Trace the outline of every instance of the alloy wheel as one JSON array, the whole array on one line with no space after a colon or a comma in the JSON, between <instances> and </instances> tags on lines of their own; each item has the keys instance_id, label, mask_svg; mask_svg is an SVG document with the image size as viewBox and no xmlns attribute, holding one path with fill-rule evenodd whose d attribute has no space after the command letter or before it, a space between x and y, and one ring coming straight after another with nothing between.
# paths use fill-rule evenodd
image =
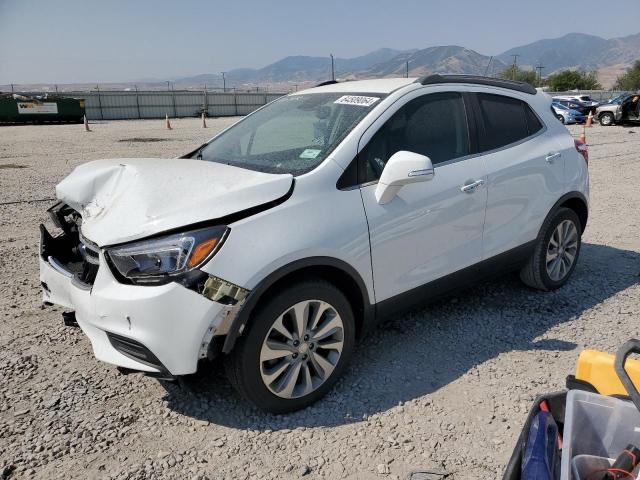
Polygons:
<instances>
[{"instance_id":1,"label":"alloy wheel","mask_svg":"<svg viewBox=\"0 0 640 480\"><path fill-rule=\"evenodd\" d=\"M280 315L273 323L263 342L260 353L260 373L265 386L277 396L289 399L305 396L313 392L329 378L339 361L344 345L344 327L342 319L334 307L326 302L318 300L305 300L294 305Z\"/></svg>"},{"instance_id":2,"label":"alloy wheel","mask_svg":"<svg viewBox=\"0 0 640 480\"><path fill-rule=\"evenodd\" d=\"M546 256L546 270L549 277L552 281L557 282L562 281L571 269L575 261L578 247L578 231L574 223L570 220L564 220L555 227L548 244Z\"/></svg>"}]
</instances>

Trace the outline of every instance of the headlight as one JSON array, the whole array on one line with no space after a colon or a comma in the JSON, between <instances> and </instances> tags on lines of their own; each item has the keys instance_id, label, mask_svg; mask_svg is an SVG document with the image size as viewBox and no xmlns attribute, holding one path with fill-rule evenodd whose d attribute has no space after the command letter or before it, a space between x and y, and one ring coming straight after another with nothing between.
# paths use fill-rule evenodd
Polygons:
<instances>
[{"instance_id":1,"label":"headlight","mask_svg":"<svg viewBox=\"0 0 640 480\"><path fill-rule=\"evenodd\" d=\"M226 226L217 226L136 242L107 249L106 254L107 258L120 275L136 283L143 284L160 284L169 282L175 277L195 269L210 259L222 245L228 230Z\"/></svg>"}]
</instances>

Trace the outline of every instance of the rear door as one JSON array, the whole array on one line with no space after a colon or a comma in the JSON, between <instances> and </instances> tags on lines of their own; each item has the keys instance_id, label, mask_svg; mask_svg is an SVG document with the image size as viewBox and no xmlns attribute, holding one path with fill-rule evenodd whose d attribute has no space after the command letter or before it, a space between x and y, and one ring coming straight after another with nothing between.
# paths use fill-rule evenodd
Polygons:
<instances>
[{"instance_id":1,"label":"rear door","mask_svg":"<svg viewBox=\"0 0 640 480\"><path fill-rule=\"evenodd\" d=\"M553 205L564 192L564 160L559 142L553 135L545 135L546 127L528 104L515 96L479 92L474 95L476 100L474 104L479 130L479 148L483 155L487 171L487 206L483 245L483 259L489 258L520 246L536 238L541 224Z\"/></svg>"}]
</instances>

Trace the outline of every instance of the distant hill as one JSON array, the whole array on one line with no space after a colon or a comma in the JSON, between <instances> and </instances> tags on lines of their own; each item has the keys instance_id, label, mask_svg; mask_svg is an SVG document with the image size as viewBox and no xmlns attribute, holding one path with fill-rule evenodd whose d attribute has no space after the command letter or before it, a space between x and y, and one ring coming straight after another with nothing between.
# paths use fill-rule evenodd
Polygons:
<instances>
[{"instance_id":1,"label":"distant hill","mask_svg":"<svg viewBox=\"0 0 640 480\"><path fill-rule=\"evenodd\" d=\"M331 78L331 61L329 57L297 56L289 56L260 69L240 68L224 73L230 84L296 82L327 80ZM350 58L335 58L335 67L336 75L342 78L354 72L365 70L378 63L387 61L397 56L412 52L383 48L361 56ZM206 74L183 78L176 80L176 84L191 83L221 82L221 75L213 75Z\"/></svg>"},{"instance_id":2,"label":"distant hill","mask_svg":"<svg viewBox=\"0 0 640 480\"><path fill-rule=\"evenodd\" d=\"M506 63L512 63L514 53L519 55L518 61L519 65L532 67L541 62L545 67L544 72L548 74L561 69L570 68L581 68L589 70L596 70L617 65L629 65L640 57L640 34L607 40L596 36L579 33L570 33L560 38L540 40L529 44L513 48L498 56L499 59Z\"/></svg>"},{"instance_id":3,"label":"distant hill","mask_svg":"<svg viewBox=\"0 0 640 480\"><path fill-rule=\"evenodd\" d=\"M355 58L335 58L336 77L342 79L402 76L406 74L406 62L409 61L409 76L417 76L432 73L482 74L496 75L513 62L513 55L518 55L518 65L529 69L542 63L545 76L564 68L580 68L588 70L599 70L606 86L615 80L613 72L620 72L640 57L640 34L606 40L597 36L580 33L570 33L559 38L545 39L510 49L496 56L490 61L491 57L462 46L451 45L401 51L387 48L383 48ZM241 68L226 72L227 85L276 84L316 82L329 79L331 74L330 57L290 56L259 69ZM177 85L186 84L221 83L221 75L200 75L176 80Z\"/></svg>"},{"instance_id":4,"label":"distant hill","mask_svg":"<svg viewBox=\"0 0 640 480\"><path fill-rule=\"evenodd\" d=\"M484 74L489 64L490 57L460 46L439 46L418 50L410 50L402 51L385 48L377 50L365 55L349 59L335 58L336 78L347 79L406 75L406 62L409 61L409 74L413 76L436 73ZM290 56L259 69L235 69L225 73L228 85L291 82L323 81L331 78L331 64L330 57ZM175 80L176 85L221 82L221 75L204 74ZM500 72L506 64L494 58L490 66L489 72Z\"/></svg>"},{"instance_id":5,"label":"distant hill","mask_svg":"<svg viewBox=\"0 0 640 480\"><path fill-rule=\"evenodd\" d=\"M417 76L435 73L469 74L482 75L503 70L505 66L501 61L494 59L489 63L490 57L460 46L436 46L399 55L385 62L381 62L362 72L357 72L359 76L383 77L390 76L402 76L406 74L406 62L409 61L409 76Z\"/></svg>"}]
</instances>

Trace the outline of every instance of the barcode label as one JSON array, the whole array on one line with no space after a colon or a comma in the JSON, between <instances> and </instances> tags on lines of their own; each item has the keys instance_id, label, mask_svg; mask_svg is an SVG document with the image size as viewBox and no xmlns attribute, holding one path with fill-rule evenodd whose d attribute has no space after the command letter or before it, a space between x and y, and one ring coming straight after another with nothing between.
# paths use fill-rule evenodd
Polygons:
<instances>
[{"instance_id":1,"label":"barcode label","mask_svg":"<svg viewBox=\"0 0 640 480\"><path fill-rule=\"evenodd\" d=\"M372 105L380 99L377 97L359 96L351 95L345 95L336 100L334 103L338 104L353 105L368 107Z\"/></svg>"}]
</instances>

